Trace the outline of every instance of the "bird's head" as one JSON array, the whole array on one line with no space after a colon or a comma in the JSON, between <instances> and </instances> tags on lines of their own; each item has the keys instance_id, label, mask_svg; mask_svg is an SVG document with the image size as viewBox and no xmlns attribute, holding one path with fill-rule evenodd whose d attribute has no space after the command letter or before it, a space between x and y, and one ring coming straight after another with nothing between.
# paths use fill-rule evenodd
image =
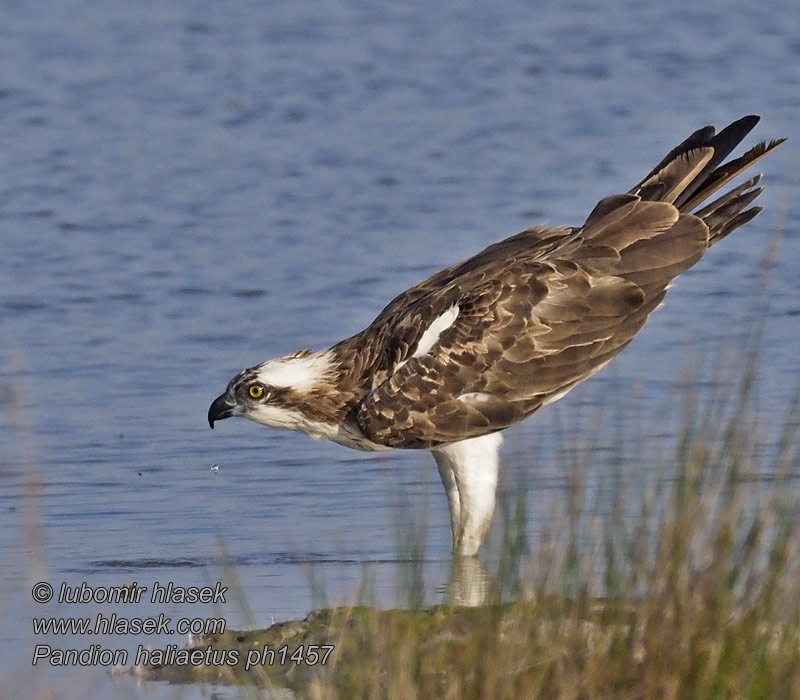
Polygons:
<instances>
[{"instance_id":1,"label":"bird's head","mask_svg":"<svg viewBox=\"0 0 800 700\"><path fill-rule=\"evenodd\" d=\"M212 429L216 421L235 416L239 416L272 427L298 430L309 433L314 432L314 426L318 421L312 419L309 414L312 407L309 402L317 390L329 380L331 369L331 361L328 353L315 353L305 350L285 357L269 360L261 364L241 371L230 381L225 392L213 401L208 412L209 425Z\"/></svg>"}]
</instances>

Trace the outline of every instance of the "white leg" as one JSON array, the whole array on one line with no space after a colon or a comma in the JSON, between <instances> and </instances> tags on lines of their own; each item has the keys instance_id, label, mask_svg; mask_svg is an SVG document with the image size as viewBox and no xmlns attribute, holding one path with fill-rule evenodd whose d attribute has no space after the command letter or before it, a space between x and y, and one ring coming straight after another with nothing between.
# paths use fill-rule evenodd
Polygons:
<instances>
[{"instance_id":1,"label":"white leg","mask_svg":"<svg viewBox=\"0 0 800 700\"><path fill-rule=\"evenodd\" d=\"M494 510L499 464L498 452L502 438L499 432L436 447L432 450L448 497L453 533L453 552L459 555L471 556L476 554L488 529Z\"/></svg>"},{"instance_id":2,"label":"white leg","mask_svg":"<svg viewBox=\"0 0 800 700\"><path fill-rule=\"evenodd\" d=\"M453 468L448 460L434 452L440 477L444 486L448 502L451 522L452 538L454 543L458 535L460 520L460 505L459 494Z\"/></svg>"}]
</instances>

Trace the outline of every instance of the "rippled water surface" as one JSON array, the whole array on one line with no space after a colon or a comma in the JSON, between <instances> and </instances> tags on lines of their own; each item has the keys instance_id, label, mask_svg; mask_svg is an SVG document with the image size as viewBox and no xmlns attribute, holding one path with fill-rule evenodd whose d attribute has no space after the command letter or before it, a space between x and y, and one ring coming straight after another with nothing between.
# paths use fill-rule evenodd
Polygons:
<instances>
[{"instance_id":1,"label":"rippled water surface","mask_svg":"<svg viewBox=\"0 0 800 700\"><path fill-rule=\"evenodd\" d=\"M452 3L325 2L99 2L4 3L0 13L0 517L3 571L0 679L19 697L54 683L80 697L123 692L98 670L30 671L32 615L93 615L114 606L36 605L30 599L31 582L108 585L173 581L183 586L238 580L252 617L236 594L218 611L233 625L301 617L314 606L312 578L332 603L349 601L365 572L381 605L404 604L399 561L412 520L423 529L431 601L446 582L450 545L445 502L431 458L424 453L362 454L236 420L208 431L206 407L238 369L302 347L323 347L359 330L397 293L444 265L460 260L493 241L539 222L579 224L600 196L628 189L672 146L696 127L756 112L764 117L753 138L789 136L791 141L759 166L766 174L765 213L714 251L677 284L666 306L613 366L565 399L559 410L612 402L634 390L644 414L663 406L694 349L713 352L742 345L757 292L760 266L774 232L785 231L766 287L769 297L760 388L766 423L776 422L796 385L800 303L797 185L800 99L800 27L794 2L729 2L724 10L703 10L695 3L527 3L502 0L483 7ZM547 440L554 422L542 413L511 434L504 455L512 463L538 444L541 466L527 481L561 499L568 480ZM214 607L177 604L115 609L129 615L212 616ZM139 636L103 640L116 649L183 641ZM48 637L48 644L84 648L92 639ZM541 516L533 507L529 529L535 539ZM131 696L172 690L132 688Z\"/></svg>"}]
</instances>

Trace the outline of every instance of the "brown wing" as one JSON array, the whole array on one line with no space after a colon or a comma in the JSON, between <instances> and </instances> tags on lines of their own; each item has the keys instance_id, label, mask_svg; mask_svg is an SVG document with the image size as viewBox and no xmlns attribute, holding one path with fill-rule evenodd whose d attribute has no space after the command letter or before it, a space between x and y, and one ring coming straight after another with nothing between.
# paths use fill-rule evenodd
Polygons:
<instances>
[{"instance_id":1,"label":"brown wing","mask_svg":"<svg viewBox=\"0 0 800 700\"><path fill-rule=\"evenodd\" d=\"M364 331L339 343L335 349L348 360L339 379L341 385L352 387L359 400L369 391L386 380L399 367L411 357L431 320L441 315L471 289L476 289L482 284L497 277L505 270L524 260L528 263L546 259L555 250L575 244L578 230L570 228L547 229L533 228L494 244L467 260L440 271L392 300ZM365 380L371 384L363 388L359 394L358 388Z\"/></svg>"},{"instance_id":2,"label":"brown wing","mask_svg":"<svg viewBox=\"0 0 800 700\"><path fill-rule=\"evenodd\" d=\"M739 159L719 165L755 124L754 118L744 118L716 135L711 127L698 131L677 147L631 193L602 199L581 229L530 230L496 244L463 263L444 270L394 300L362 335L362 347L391 356L391 362L382 362L376 386L353 411L353 416L369 440L392 447L427 447L503 429L560 396L602 367L629 343L664 297L669 282L699 259L708 246L757 214L760 208L744 209L760 192L755 177L693 215L687 213L682 200L693 206L780 143L761 144ZM459 314L424 356L411 356L431 320L455 304ZM376 363L376 357L365 357L364 363Z\"/></svg>"}]
</instances>

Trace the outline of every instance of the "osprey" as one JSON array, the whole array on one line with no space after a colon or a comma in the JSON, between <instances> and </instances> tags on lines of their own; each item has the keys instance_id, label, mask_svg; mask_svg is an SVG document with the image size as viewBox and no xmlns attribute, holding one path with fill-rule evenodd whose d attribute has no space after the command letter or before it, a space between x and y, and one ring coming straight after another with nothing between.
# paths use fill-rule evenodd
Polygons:
<instances>
[{"instance_id":1,"label":"osprey","mask_svg":"<svg viewBox=\"0 0 800 700\"><path fill-rule=\"evenodd\" d=\"M209 424L236 415L270 426L295 430L360 450L429 449L435 459L448 499L455 555L475 555L486 533L494 510L501 431L557 399L602 368L629 343L662 301L673 278L696 263L709 247L758 214L762 207L748 207L761 191L758 174L700 208L701 203L785 139L761 142L740 157L723 162L758 122L759 116L745 116L716 134L713 126L702 127L677 146L629 192L602 198L581 227L531 228L492 245L467 260L443 270L394 298L365 330L323 351L304 350L242 370L208 409Z\"/></svg>"}]
</instances>

